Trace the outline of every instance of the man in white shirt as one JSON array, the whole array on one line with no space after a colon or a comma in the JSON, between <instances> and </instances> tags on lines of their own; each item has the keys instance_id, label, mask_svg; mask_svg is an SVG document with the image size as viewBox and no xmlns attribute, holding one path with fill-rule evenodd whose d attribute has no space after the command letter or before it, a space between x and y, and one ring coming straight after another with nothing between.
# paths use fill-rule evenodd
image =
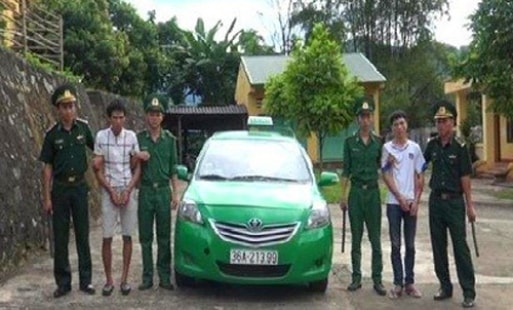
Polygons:
<instances>
[{"instance_id":1,"label":"man in white shirt","mask_svg":"<svg viewBox=\"0 0 513 310\"><path fill-rule=\"evenodd\" d=\"M393 136L392 140L384 144L382 155L382 167L383 177L388 189L387 198L387 217L389 221L389 232L391 243L391 256L394 278L394 286L389 293L390 298L399 298L404 291L408 295L418 298L422 296L421 292L414 286L415 234L420 197L423 189L423 169L425 162L422 152L418 144L408 139L407 132L408 128L407 117L403 111L395 111L390 117L390 124L392 128ZM404 270L401 255L401 223L404 223L404 238L405 245Z\"/></svg>"},{"instance_id":2,"label":"man in white shirt","mask_svg":"<svg viewBox=\"0 0 513 310\"><path fill-rule=\"evenodd\" d=\"M123 295L127 295L132 291L127 279L132 251L132 243L131 236L136 226L137 212L137 201L134 195L134 189L140 176L140 167L132 157L139 149L137 138L134 131L125 129L126 108L123 101L116 99L110 103L107 109L107 115L110 123L110 127L99 131L96 136L94 150L95 158L93 164L97 179L102 187L102 208L103 230L102 256L106 280L102 293L105 297L111 295L114 288L114 282L112 276L112 240L118 219L121 225L123 244L123 267L120 288Z\"/></svg>"}]
</instances>

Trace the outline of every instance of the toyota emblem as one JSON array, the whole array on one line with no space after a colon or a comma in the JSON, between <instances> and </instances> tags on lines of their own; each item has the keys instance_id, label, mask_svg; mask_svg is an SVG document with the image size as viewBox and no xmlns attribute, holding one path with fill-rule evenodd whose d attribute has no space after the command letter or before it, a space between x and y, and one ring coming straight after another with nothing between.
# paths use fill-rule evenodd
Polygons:
<instances>
[{"instance_id":1,"label":"toyota emblem","mask_svg":"<svg viewBox=\"0 0 513 310\"><path fill-rule=\"evenodd\" d=\"M256 232L261 231L263 227L263 221L257 218L251 218L247 223L247 229L252 232Z\"/></svg>"}]
</instances>

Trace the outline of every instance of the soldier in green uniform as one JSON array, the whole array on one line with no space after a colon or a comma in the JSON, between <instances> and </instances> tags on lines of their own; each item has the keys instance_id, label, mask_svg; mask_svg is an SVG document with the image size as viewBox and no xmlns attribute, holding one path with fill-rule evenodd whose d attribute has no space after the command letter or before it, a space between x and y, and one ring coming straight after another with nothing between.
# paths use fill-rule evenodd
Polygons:
<instances>
[{"instance_id":1,"label":"soldier in green uniform","mask_svg":"<svg viewBox=\"0 0 513 310\"><path fill-rule=\"evenodd\" d=\"M358 119L359 129L354 135L347 138L344 145L342 185L342 199L339 205L343 211L348 209L352 238L351 258L352 264L352 281L347 289L352 292L361 288L361 243L365 223L372 249L372 279L374 284L373 288L381 297L387 294L382 282L382 254L380 237L381 233L381 206L378 182L382 144L381 139L371 131L374 107L371 100L358 101L356 113ZM349 195L347 195L348 179L350 183Z\"/></svg>"},{"instance_id":2,"label":"soldier in green uniform","mask_svg":"<svg viewBox=\"0 0 513 310\"><path fill-rule=\"evenodd\" d=\"M476 294L475 289L475 276L469 248L466 239L466 228L465 213L471 222L476 220L476 212L471 197L471 182L470 177L472 169L469 153L465 145L454 133L454 124L457 114L455 107L450 102L442 101L437 104L435 118L438 136L429 141L425 150L424 155L427 163L432 162L432 174L430 182L431 193L429 199L429 221L435 271L440 283L440 289L434 296L434 300L444 300L452 297L453 289L449 272L447 245L447 229L451 235L458 279L464 295L463 307L473 307Z\"/></svg>"},{"instance_id":3,"label":"soldier in green uniform","mask_svg":"<svg viewBox=\"0 0 513 310\"><path fill-rule=\"evenodd\" d=\"M76 97L74 88L70 85L65 84L57 88L52 95L51 101L57 110L59 121L46 133L39 159L44 163L43 172L43 208L47 213L52 214L53 224L53 235L55 247L54 262L54 275L57 286L53 296L57 298L65 295L71 291L71 273L68 250L70 223L72 217L78 255L79 271L79 289L88 294L94 294L95 290L91 283L92 277L92 271L89 238L88 186L84 176L88 166L86 148L93 149L93 137L87 122L76 118Z\"/></svg>"},{"instance_id":4,"label":"soldier in green uniform","mask_svg":"<svg viewBox=\"0 0 513 310\"><path fill-rule=\"evenodd\" d=\"M154 97L145 105L147 129L137 134L140 150L136 155L140 162L142 171L139 194L138 221L143 264L142 283L139 287L140 291L153 287L153 266L152 247L154 222L156 222L156 234L158 251L156 264L160 281L159 286L165 289L171 290L175 288L171 283L171 252L170 245L171 223L171 209L175 209L178 204L176 166L177 162L176 147L176 138L167 130L161 128L164 109L160 98Z\"/></svg>"}]
</instances>

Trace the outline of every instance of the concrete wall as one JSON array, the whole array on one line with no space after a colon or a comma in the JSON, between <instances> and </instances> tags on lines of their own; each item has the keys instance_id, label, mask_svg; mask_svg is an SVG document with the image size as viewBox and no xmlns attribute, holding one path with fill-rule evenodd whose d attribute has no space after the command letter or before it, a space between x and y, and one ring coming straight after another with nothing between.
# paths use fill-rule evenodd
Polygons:
<instances>
[{"instance_id":1,"label":"concrete wall","mask_svg":"<svg viewBox=\"0 0 513 310\"><path fill-rule=\"evenodd\" d=\"M55 111L50 102L50 94L56 86L64 82L62 77L46 73L33 67L23 60L10 52L0 49L0 277L30 251L41 248L45 241L44 217L41 211L41 172L42 164L37 160L45 133L55 122ZM113 99L113 95L89 90L93 103L89 99L88 93L83 86L77 84L80 117L88 120L94 134L98 129L106 124L105 105ZM92 189L89 199L93 220L99 218L98 194L92 172L90 170L87 177ZM139 129L143 127L142 105L130 101L130 108L138 119L129 121L129 126Z\"/></svg>"}]
</instances>

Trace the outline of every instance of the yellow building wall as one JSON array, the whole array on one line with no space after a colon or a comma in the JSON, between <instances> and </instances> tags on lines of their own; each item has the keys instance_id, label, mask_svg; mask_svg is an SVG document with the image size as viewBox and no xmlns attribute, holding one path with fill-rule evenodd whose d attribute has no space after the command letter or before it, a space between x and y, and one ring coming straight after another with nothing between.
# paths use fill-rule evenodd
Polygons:
<instances>
[{"instance_id":1,"label":"yellow building wall","mask_svg":"<svg viewBox=\"0 0 513 310\"><path fill-rule=\"evenodd\" d=\"M263 98L263 88L259 87L255 87L251 86L249 80L245 71L242 65L239 68L235 93L235 100L237 104L246 106L248 112L248 116L254 116L262 114L262 109L258 106L257 102Z\"/></svg>"},{"instance_id":2,"label":"yellow building wall","mask_svg":"<svg viewBox=\"0 0 513 310\"><path fill-rule=\"evenodd\" d=\"M495 126L495 116L493 112L489 112L489 107L492 102L487 96L483 95L482 98L482 118L483 122L482 127L483 132L482 155L481 159L486 162L488 168L492 167L496 160L495 155L497 151L495 143L496 139Z\"/></svg>"}]
</instances>

